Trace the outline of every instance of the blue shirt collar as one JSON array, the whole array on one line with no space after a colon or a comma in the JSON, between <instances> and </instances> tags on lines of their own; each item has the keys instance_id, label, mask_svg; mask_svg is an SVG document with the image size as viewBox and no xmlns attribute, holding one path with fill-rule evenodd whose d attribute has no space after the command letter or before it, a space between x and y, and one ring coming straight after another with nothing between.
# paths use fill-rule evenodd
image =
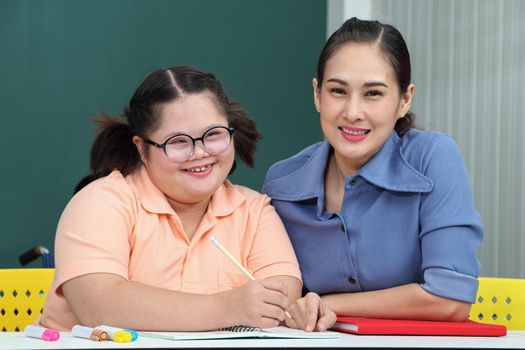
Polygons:
<instances>
[{"instance_id":1,"label":"blue shirt collar","mask_svg":"<svg viewBox=\"0 0 525 350\"><path fill-rule=\"evenodd\" d=\"M273 199L291 201L311 199L324 196L324 171L331 149L331 145L325 141L308 147L314 150L307 155L308 158L303 165L296 169L290 169L291 173L281 177L276 178L265 184L263 191ZM286 160L282 162L288 164L290 160Z\"/></svg>"},{"instance_id":2,"label":"blue shirt collar","mask_svg":"<svg viewBox=\"0 0 525 350\"><path fill-rule=\"evenodd\" d=\"M347 177L346 182L352 177L360 176L373 185L391 191L400 192L429 193L433 187L433 181L411 166L402 154L402 141L394 130L383 146L360 170L357 174ZM298 169L290 174L275 180L267 187L267 194L272 198L278 200L296 201L324 197L324 175L327 163L332 147L326 140L318 144L312 152L308 160Z\"/></svg>"},{"instance_id":3,"label":"blue shirt collar","mask_svg":"<svg viewBox=\"0 0 525 350\"><path fill-rule=\"evenodd\" d=\"M403 157L402 140L394 130L383 146L361 169L358 174L371 183L378 187L391 191L402 192L427 193L431 191L433 187L433 183L431 179L427 177L417 170Z\"/></svg>"}]
</instances>

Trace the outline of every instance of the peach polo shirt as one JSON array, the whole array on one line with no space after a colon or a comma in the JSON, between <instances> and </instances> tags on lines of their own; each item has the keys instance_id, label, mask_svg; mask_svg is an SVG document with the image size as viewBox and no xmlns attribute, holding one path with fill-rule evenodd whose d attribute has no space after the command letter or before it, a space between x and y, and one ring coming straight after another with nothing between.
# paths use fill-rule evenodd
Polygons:
<instances>
[{"instance_id":1,"label":"peach polo shirt","mask_svg":"<svg viewBox=\"0 0 525 350\"><path fill-rule=\"evenodd\" d=\"M213 195L207 210L193 238L189 240L177 215L169 204L165 196L151 181L145 169L141 168L124 178L118 170L90 184L74 196L65 209L58 224L55 245L56 270L54 280L41 316L37 322L44 326L66 331L79 322L61 292L61 285L72 278L91 273L110 273L119 275L128 280L177 291L200 294L211 294L241 286L249 281L223 253L208 240L212 235L258 279L281 275L293 276L301 280L298 263L284 226L272 206L268 197L245 187L233 185L227 180Z\"/></svg>"}]
</instances>

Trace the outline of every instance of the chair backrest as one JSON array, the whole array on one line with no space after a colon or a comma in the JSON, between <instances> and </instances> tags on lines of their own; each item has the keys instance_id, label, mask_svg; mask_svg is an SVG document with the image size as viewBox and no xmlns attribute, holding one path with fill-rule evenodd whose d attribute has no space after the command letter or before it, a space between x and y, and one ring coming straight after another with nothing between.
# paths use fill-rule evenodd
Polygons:
<instances>
[{"instance_id":1,"label":"chair backrest","mask_svg":"<svg viewBox=\"0 0 525 350\"><path fill-rule=\"evenodd\" d=\"M510 330L525 330L525 279L489 278L483 277L479 279L479 286L476 298L476 302L472 305L469 317L471 320L485 323L505 325Z\"/></svg>"},{"instance_id":2,"label":"chair backrest","mask_svg":"<svg viewBox=\"0 0 525 350\"><path fill-rule=\"evenodd\" d=\"M19 269L0 269L0 331L23 331L26 326L34 322L36 318L40 315L54 275L54 269L46 269L42 268L30 269L21 268Z\"/></svg>"}]
</instances>

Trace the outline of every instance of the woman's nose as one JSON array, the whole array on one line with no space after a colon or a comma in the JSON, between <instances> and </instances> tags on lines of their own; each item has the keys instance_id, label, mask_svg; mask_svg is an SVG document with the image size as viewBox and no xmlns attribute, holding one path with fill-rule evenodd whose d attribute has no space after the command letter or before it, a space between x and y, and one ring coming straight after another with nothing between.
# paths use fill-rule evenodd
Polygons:
<instances>
[{"instance_id":1,"label":"woman's nose","mask_svg":"<svg viewBox=\"0 0 525 350\"><path fill-rule=\"evenodd\" d=\"M343 117L349 121L353 121L363 119L362 102L359 98L360 97L353 95L355 96L349 96L345 104L343 113Z\"/></svg>"}]
</instances>

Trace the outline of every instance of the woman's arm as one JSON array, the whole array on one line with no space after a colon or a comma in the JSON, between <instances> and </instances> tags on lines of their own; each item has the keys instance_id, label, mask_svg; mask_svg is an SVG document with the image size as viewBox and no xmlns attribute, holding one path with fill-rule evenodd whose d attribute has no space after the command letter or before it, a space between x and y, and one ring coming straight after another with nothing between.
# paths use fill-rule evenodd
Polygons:
<instances>
[{"instance_id":1,"label":"woman's arm","mask_svg":"<svg viewBox=\"0 0 525 350\"><path fill-rule=\"evenodd\" d=\"M426 291L418 285L414 283L381 290L364 292L335 294L329 294L321 297L314 293L309 293L304 297L298 300L291 306L290 311L293 319L286 319L287 325L294 328L323 331L333 326L337 316L401 319L412 319L442 321L465 321L468 317L471 304L437 296Z\"/></svg>"},{"instance_id":2,"label":"woman's arm","mask_svg":"<svg viewBox=\"0 0 525 350\"><path fill-rule=\"evenodd\" d=\"M445 321L462 321L467 320L471 304L434 295L424 290L420 285L414 283L381 290L364 292L325 295L321 297L322 301L339 316L348 316L378 318L411 319Z\"/></svg>"},{"instance_id":3,"label":"woman's arm","mask_svg":"<svg viewBox=\"0 0 525 350\"><path fill-rule=\"evenodd\" d=\"M241 287L225 292L209 295L190 294L163 289L135 282L131 282L117 275L104 273L98 273L80 276L62 284L62 291L73 311L82 324L92 327L103 324L139 330L174 331L210 330L237 325L246 325L262 327L275 327L284 319L284 312L288 307L287 295L289 291L286 282L287 278L278 278L252 281Z\"/></svg>"}]
</instances>

